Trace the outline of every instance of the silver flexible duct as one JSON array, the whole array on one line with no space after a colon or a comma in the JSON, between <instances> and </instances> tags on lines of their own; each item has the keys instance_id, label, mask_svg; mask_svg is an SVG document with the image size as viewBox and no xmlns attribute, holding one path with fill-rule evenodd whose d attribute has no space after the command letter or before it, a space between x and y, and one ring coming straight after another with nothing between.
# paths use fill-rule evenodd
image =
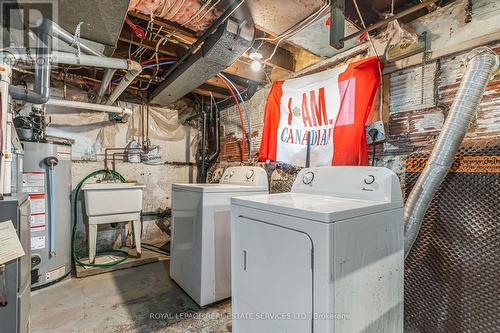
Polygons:
<instances>
[{"instance_id":1,"label":"silver flexible duct","mask_svg":"<svg viewBox=\"0 0 500 333\"><path fill-rule=\"evenodd\" d=\"M471 51L466 57L467 67L455 99L451 107L440 134L423 171L412 190L406 202L404 209L405 235L404 247L406 257L408 256L420 230L426 212L433 198L451 167L457 151L463 140L472 118L475 114L490 77L498 69L499 63L498 56L490 49L486 47L480 47Z\"/></svg>"}]
</instances>

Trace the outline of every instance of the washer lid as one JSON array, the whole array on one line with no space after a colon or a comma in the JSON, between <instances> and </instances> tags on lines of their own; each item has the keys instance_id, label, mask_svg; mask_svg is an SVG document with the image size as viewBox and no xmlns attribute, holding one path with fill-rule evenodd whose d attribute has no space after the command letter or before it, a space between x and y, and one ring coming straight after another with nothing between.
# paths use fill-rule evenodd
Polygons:
<instances>
[{"instance_id":1,"label":"washer lid","mask_svg":"<svg viewBox=\"0 0 500 333\"><path fill-rule=\"evenodd\" d=\"M211 184L173 184L172 187L173 190L179 190L199 192L207 193L211 193L218 192L216 193L239 192L255 192L260 193L264 192L267 193L268 191L267 187L262 187L250 185L232 184L227 184L213 183Z\"/></svg>"},{"instance_id":2,"label":"washer lid","mask_svg":"<svg viewBox=\"0 0 500 333\"><path fill-rule=\"evenodd\" d=\"M325 223L329 223L398 208L402 208L402 202L386 202L345 198L331 196L301 193L280 193L276 194L266 194L238 197L234 197L230 200L234 205L238 205L290 216L317 221Z\"/></svg>"}]
</instances>

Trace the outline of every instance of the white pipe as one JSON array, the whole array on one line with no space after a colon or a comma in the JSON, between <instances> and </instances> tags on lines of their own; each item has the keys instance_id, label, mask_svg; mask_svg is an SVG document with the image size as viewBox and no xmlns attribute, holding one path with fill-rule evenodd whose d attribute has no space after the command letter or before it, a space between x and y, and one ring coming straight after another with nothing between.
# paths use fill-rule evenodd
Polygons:
<instances>
[{"instance_id":1,"label":"white pipe","mask_svg":"<svg viewBox=\"0 0 500 333\"><path fill-rule=\"evenodd\" d=\"M10 190L11 184L10 170L6 170L10 168L11 154L11 148L10 135L11 127L9 123L10 101L9 89L11 77L11 67L2 62L0 65L0 104L0 134L1 132L0 141L0 197L11 192Z\"/></svg>"},{"instance_id":2,"label":"white pipe","mask_svg":"<svg viewBox=\"0 0 500 333\"><path fill-rule=\"evenodd\" d=\"M134 61L128 60L129 66L127 73L113 91L110 96L105 105L112 105L118 98L142 71L142 66L138 63Z\"/></svg>"},{"instance_id":3,"label":"white pipe","mask_svg":"<svg viewBox=\"0 0 500 333\"><path fill-rule=\"evenodd\" d=\"M52 106L69 108L85 110L91 112L95 111L97 112L101 112L117 114L121 116L132 116L132 110L123 107L107 105L81 102L56 99L50 99L45 105Z\"/></svg>"},{"instance_id":4,"label":"white pipe","mask_svg":"<svg viewBox=\"0 0 500 333\"><path fill-rule=\"evenodd\" d=\"M116 69L106 69L104 73L102 78L101 83L96 100L96 103L101 104L101 103L106 92L106 91L111 83L114 73L115 75Z\"/></svg>"},{"instance_id":5,"label":"white pipe","mask_svg":"<svg viewBox=\"0 0 500 333\"><path fill-rule=\"evenodd\" d=\"M51 55L51 63L74 65L90 66L91 67L105 68L120 69L129 70L131 65L131 60L126 59L112 58L81 54L80 56L72 53L56 51L53 51Z\"/></svg>"},{"instance_id":6,"label":"white pipe","mask_svg":"<svg viewBox=\"0 0 500 333\"><path fill-rule=\"evenodd\" d=\"M53 51L50 57L50 63L55 64L77 65L101 68L120 70L126 70L127 72L120 82L113 91L113 92L107 101L106 105L112 105L125 90L142 71L142 67L138 62L128 59L123 59L104 57L82 54L79 56L72 53ZM16 60L23 60L27 61L32 60L26 55L16 55Z\"/></svg>"},{"instance_id":7,"label":"white pipe","mask_svg":"<svg viewBox=\"0 0 500 333\"><path fill-rule=\"evenodd\" d=\"M12 150L12 136L13 122L12 113L8 111L7 116L7 121L5 131L5 139L6 137L5 146L5 152L8 154L5 156L4 171L4 185L3 194L11 194L12 190L11 188L12 178L12 157L13 159Z\"/></svg>"},{"instance_id":8,"label":"white pipe","mask_svg":"<svg viewBox=\"0 0 500 333\"><path fill-rule=\"evenodd\" d=\"M129 59L123 59L102 57L87 55L81 55L79 56L75 54L56 51L52 53L51 59L52 63L79 65L112 69L122 69L127 70L127 73L113 91L105 105L113 105L118 98L142 71L142 67L139 63Z\"/></svg>"}]
</instances>

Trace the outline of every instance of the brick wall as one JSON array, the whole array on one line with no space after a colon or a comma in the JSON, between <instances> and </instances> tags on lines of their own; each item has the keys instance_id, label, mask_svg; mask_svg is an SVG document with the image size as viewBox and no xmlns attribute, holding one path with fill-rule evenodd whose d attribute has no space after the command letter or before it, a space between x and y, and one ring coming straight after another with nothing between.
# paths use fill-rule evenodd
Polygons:
<instances>
[{"instance_id":1,"label":"brick wall","mask_svg":"<svg viewBox=\"0 0 500 333\"><path fill-rule=\"evenodd\" d=\"M404 172L406 156L412 152L432 147L452 103L465 68L464 62L467 51L456 55L441 58L423 65L413 66L384 76L384 95L386 99L383 117L386 129L387 140L383 143L376 146L376 165L389 167L402 177ZM500 139L500 75L497 75L488 85L483 99L467 133L466 140L479 140L484 141ZM215 168L222 168L230 164L240 162L241 133L239 117L236 107L232 107L221 112L222 140L222 147L219 164ZM260 144L265 104L270 86L258 91L247 103L251 121L253 150L254 156L258 156L258 151ZM491 47L500 55L500 43ZM377 114L369 119L379 119ZM374 112L378 112L378 108L374 107Z\"/></svg>"}]
</instances>

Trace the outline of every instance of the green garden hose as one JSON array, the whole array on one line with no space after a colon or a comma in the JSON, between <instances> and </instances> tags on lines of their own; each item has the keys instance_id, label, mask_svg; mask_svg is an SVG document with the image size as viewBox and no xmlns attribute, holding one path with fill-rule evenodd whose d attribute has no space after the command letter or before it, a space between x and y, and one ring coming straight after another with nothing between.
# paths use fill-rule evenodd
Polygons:
<instances>
[{"instance_id":1,"label":"green garden hose","mask_svg":"<svg viewBox=\"0 0 500 333\"><path fill-rule=\"evenodd\" d=\"M105 250L97 251L97 254L102 253L107 253L114 252L122 254L125 254L125 257L113 262L102 264L98 264L84 263L80 261L76 253L75 248L75 241L77 221L77 208L78 198L81 188L86 181L90 178L94 177L101 174L110 174L114 177L118 179L122 182L125 182L125 178L120 174L113 170L107 170L104 169L93 172L85 177L79 183L75 189L73 200L73 219L72 242L72 256L75 263L81 266L96 267L110 267L118 264L123 262L128 259L128 254L126 251L113 249L109 250Z\"/></svg>"}]
</instances>

